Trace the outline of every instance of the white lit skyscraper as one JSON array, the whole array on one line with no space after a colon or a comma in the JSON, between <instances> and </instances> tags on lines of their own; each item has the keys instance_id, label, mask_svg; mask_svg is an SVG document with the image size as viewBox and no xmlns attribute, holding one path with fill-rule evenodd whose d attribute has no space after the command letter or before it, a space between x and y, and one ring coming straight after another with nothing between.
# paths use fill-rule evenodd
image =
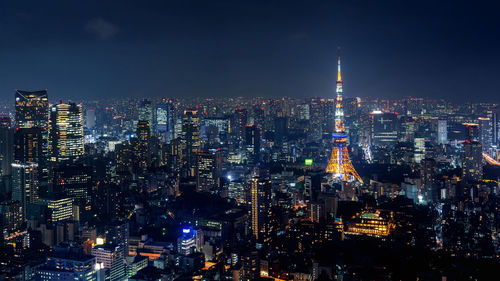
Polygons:
<instances>
[{"instance_id":1,"label":"white lit skyscraper","mask_svg":"<svg viewBox=\"0 0 500 281\"><path fill-rule=\"evenodd\" d=\"M445 120L438 120L438 144L441 145L445 145L447 142L447 121Z\"/></svg>"},{"instance_id":2,"label":"white lit skyscraper","mask_svg":"<svg viewBox=\"0 0 500 281\"><path fill-rule=\"evenodd\" d=\"M84 154L84 140L83 125L82 106L74 103L60 103L51 107L50 130L50 135L51 161L59 162L62 161L74 161Z\"/></svg>"}]
</instances>

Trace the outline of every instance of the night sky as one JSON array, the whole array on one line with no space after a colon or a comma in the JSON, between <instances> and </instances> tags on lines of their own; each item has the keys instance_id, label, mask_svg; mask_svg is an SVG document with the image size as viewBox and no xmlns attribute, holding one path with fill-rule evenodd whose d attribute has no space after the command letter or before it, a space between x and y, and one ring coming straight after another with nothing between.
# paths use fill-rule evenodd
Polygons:
<instances>
[{"instance_id":1,"label":"night sky","mask_svg":"<svg viewBox=\"0 0 500 281\"><path fill-rule=\"evenodd\" d=\"M456 101L500 102L500 25L499 8L495 1L365 1L189 1L185 0L173 1L28 1L0 0L0 92L2 98L13 99L14 89L34 90L47 88L52 99L62 97L77 100L100 97L221 96L291 96L295 97L334 96L337 44L342 46L344 90L346 96L397 98L405 96L417 96L452 99Z\"/></svg>"}]
</instances>

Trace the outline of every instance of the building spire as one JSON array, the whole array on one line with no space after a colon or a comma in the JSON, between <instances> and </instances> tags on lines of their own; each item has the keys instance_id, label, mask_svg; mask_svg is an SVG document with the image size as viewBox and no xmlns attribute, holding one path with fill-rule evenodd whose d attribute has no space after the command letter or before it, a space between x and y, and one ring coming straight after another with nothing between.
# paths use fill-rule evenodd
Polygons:
<instances>
[{"instance_id":1,"label":"building spire","mask_svg":"<svg viewBox=\"0 0 500 281\"><path fill-rule=\"evenodd\" d=\"M337 82L341 82L342 81L341 76L341 69L340 54L340 44L337 49L338 49L338 67Z\"/></svg>"}]
</instances>

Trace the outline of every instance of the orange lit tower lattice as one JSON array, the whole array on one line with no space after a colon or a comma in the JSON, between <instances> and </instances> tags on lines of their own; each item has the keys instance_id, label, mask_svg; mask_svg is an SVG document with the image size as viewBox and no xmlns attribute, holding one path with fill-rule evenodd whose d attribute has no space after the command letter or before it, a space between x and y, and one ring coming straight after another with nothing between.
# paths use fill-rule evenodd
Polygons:
<instances>
[{"instance_id":1,"label":"orange lit tower lattice","mask_svg":"<svg viewBox=\"0 0 500 281\"><path fill-rule=\"evenodd\" d=\"M338 58L338 69L336 87L336 95L335 126L332 136L333 140L333 146L330 160L326 169L326 173L331 173L333 178L342 181L349 181L355 178L360 182L364 183L353 166L349 156L346 140L347 136L345 131L343 106L342 101L342 91L343 82L341 78L340 59L340 55Z\"/></svg>"}]
</instances>

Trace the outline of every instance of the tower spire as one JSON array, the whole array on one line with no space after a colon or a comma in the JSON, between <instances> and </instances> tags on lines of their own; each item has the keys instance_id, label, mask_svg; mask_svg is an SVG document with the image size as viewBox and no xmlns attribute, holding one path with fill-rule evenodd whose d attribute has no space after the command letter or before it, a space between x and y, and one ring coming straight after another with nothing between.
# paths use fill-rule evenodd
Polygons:
<instances>
[{"instance_id":1,"label":"tower spire","mask_svg":"<svg viewBox=\"0 0 500 281\"><path fill-rule=\"evenodd\" d=\"M340 44L337 49L338 51L338 65L337 82L341 82L342 81L341 76L341 69L340 52Z\"/></svg>"}]
</instances>

